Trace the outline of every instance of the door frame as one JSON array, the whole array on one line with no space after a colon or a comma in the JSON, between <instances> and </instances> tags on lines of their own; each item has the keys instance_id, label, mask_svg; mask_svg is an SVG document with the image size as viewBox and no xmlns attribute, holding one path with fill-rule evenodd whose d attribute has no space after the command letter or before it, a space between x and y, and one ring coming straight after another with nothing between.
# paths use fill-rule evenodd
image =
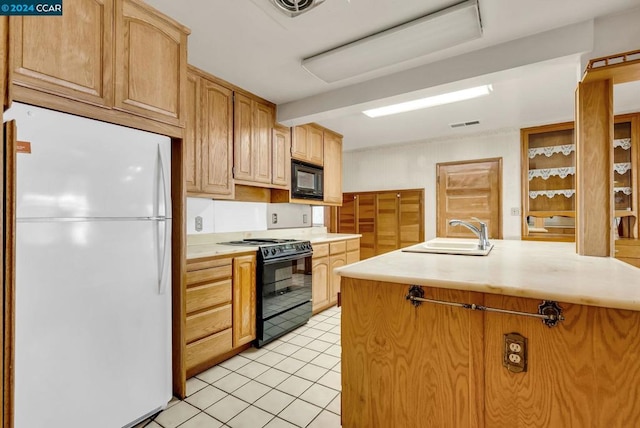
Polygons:
<instances>
[{"instance_id":1,"label":"door frame","mask_svg":"<svg viewBox=\"0 0 640 428\"><path fill-rule=\"evenodd\" d=\"M440 171L441 166L450 166L490 162L498 162L498 204L499 208L498 225L498 239L503 239L503 172L503 157L496 157L491 158L475 159L458 161L444 162L440 162L436 164L436 236L438 237L442 236L443 232L441 229L439 218L439 210L441 202L439 189Z\"/></svg>"}]
</instances>

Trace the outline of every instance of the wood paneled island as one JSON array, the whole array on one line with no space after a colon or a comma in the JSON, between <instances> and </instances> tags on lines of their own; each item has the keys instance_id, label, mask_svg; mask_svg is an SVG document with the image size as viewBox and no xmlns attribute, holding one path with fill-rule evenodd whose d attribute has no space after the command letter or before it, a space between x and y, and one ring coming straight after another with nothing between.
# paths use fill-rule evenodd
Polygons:
<instances>
[{"instance_id":1,"label":"wood paneled island","mask_svg":"<svg viewBox=\"0 0 640 428\"><path fill-rule=\"evenodd\" d=\"M342 278L342 418L344 427L576 427L635 426L640 418L640 299L640 270L615 259L575 255L575 244L519 241L494 241L495 247L487 257L409 253L397 251L369 259L337 270ZM480 310L485 308L537 314L543 299L559 303L563 319L550 328L539 318L509 313ZM418 285L427 300L467 304L466 308L428 302L415 306L407 297L411 285ZM505 335L516 333L524 337L524 348L514 357ZM505 359L521 357L526 361L526 371L514 372L513 365L505 366Z\"/></svg>"}]
</instances>

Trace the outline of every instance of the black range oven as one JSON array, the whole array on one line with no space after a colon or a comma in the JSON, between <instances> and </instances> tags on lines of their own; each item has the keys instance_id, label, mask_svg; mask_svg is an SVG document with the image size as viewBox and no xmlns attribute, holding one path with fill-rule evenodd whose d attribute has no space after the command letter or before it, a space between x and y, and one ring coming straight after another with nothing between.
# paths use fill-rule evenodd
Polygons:
<instances>
[{"instance_id":1,"label":"black range oven","mask_svg":"<svg viewBox=\"0 0 640 428\"><path fill-rule=\"evenodd\" d=\"M256 347L260 347L306 323L312 315L312 247L308 241L277 239L248 239L250 240L228 242L222 244L258 246L257 287L257 310L256 329L257 337L255 343Z\"/></svg>"}]
</instances>

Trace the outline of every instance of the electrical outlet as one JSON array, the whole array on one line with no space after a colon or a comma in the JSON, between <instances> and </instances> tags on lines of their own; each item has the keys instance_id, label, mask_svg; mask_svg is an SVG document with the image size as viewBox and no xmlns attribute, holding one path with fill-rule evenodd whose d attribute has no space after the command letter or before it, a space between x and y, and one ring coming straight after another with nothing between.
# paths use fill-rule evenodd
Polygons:
<instances>
[{"instance_id":1,"label":"electrical outlet","mask_svg":"<svg viewBox=\"0 0 640 428\"><path fill-rule=\"evenodd\" d=\"M273 213L272 216L272 224L277 224L278 220L278 218L277 213Z\"/></svg>"},{"instance_id":2,"label":"electrical outlet","mask_svg":"<svg viewBox=\"0 0 640 428\"><path fill-rule=\"evenodd\" d=\"M503 364L507 369L509 371L513 373L527 372L527 339L518 333L514 333L504 334L504 349Z\"/></svg>"},{"instance_id":3,"label":"electrical outlet","mask_svg":"<svg viewBox=\"0 0 640 428\"><path fill-rule=\"evenodd\" d=\"M303 214L303 222L305 225L308 221L308 216L307 214Z\"/></svg>"},{"instance_id":4,"label":"electrical outlet","mask_svg":"<svg viewBox=\"0 0 640 428\"><path fill-rule=\"evenodd\" d=\"M520 207L512 207L511 210L511 216L519 216L521 215L521 211Z\"/></svg>"},{"instance_id":5,"label":"electrical outlet","mask_svg":"<svg viewBox=\"0 0 640 428\"><path fill-rule=\"evenodd\" d=\"M203 220L201 216L196 216L195 219L195 229L197 232L201 232L203 229Z\"/></svg>"}]
</instances>

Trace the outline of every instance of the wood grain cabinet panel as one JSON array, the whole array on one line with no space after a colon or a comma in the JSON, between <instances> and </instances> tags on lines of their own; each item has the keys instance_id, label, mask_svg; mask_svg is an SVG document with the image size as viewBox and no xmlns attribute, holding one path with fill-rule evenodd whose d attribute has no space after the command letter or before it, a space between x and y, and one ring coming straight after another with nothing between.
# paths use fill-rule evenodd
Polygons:
<instances>
[{"instance_id":1,"label":"wood grain cabinet panel","mask_svg":"<svg viewBox=\"0 0 640 428\"><path fill-rule=\"evenodd\" d=\"M330 276L329 269L329 257L325 256L312 259L312 309L314 314L319 312L330 306L329 295L329 280Z\"/></svg>"},{"instance_id":2,"label":"wood grain cabinet panel","mask_svg":"<svg viewBox=\"0 0 640 428\"><path fill-rule=\"evenodd\" d=\"M329 256L330 271L329 292L329 303L332 305L337 303L337 297L340 290L341 278L338 274L334 272L335 269L346 265L346 254L344 253L334 255Z\"/></svg>"},{"instance_id":3,"label":"wood grain cabinet panel","mask_svg":"<svg viewBox=\"0 0 640 428\"><path fill-rule=\"evenodd\" d=\"M230 304L213 308L187 316L186 323L186 342L189 343L231 327L232 325L232 309Z\"/></svg>"},{"instance_id":4,"label":"wood grain cabinet panel","mask_svg":"<svg viewBox=\"0 0 640 428\"><path fill-rule=\"evenodd\" d=\"M0 100L5 111L10 107L11 99L11 83L13 74L11 65L9 61L9 53L12 46L9 33L9 16L2 16L0 19Z\"/></svg>"},{"instance_id":5,"label":"wood grain cabinet panel","mask_svg":"<svg viewBox=\"0 0 640 428\"><path fill-rule=\"evenodd\" d=\"M253 179L254 181L270 185L272 182L272 132L274 125L274 111L272 107L254 100L252 104L253 116L253 150L252 148L254 170Z\"/></svg>"},{"instance_id":6,"label":"wood grain cabinet panel","mask_svg":"<svg viewBox=\"0 0 640 428\"><path fill-rule=\"evenodd\" d=\"M116 12L115 34L116 46L115 91L115 108L177 126L184 125L185 107L184 98L186 87L187 59L186 51L188 30L171 20L160 15L139 0L115 0Z\"/></svg>"},{"instance_id":7,"label":"wood grain cabinet panel","mask_svg":"<svg viewBox=\"0 0 640 428\"><path fill-rule=\"evenodd\" d=\"M242 94L236 92L234 102L234 179L241 180L252 181L253 177L253 170L252 163L253 159L252 144L253 135L252 130L253 120L251 98Z\"/></svg>"},{"instance_id":8,"label":"wood grain cabinet panel","mask_svg":"<svg viewBox=\"0 0 640 428\"><path fill-rule=\"evenodd\" d=\"M250 342L256 338L256 256L241 256L234 258L233 263L234 276L233 279L233 346L236 347Z\"/></svg>"},{"instance_id":9,"label":"wood grain cabinet panel","mask_svg":"<svg viewBox=\"0 0 640 428\"><path fill-rule=\"evenodd\" d=\"M324 136L324 202L328 204L340 205L342 202L342 137L332 133L325 131Z\"/></svg>"},{"instance_id":10,"label":"wood grain cabinet panel","mask_svg":"<svg viewBox=\"0 0 640 428\"><path fill-rule=\"evenodd\" d=\"M71 99L109 108L113 102L113 81L112 77L113 57L113 10L114 0L65 0L63 16L43 19L37 16L16 16L11 18L11 33L13 49L13 84L32 88Z\"/></svg>"},{"instance_id":11,"label":"wood grain cabinet panel","mask_svg":"<svg viewBox=\"0 0 640 428\"><path fill-rule=\"evenodd\" d=\"M200 126L200 114L201 106L199 77L189 72L187 76L186 95L185 124L185 136L183 140L185 155L184 161L186 165L185 176L187 192L199 192L201 189L201 178L202 174L201 163L202 156L201 149Z\"/></svg>"},{"instance_id":12,"label":"wood grain cabinet panel","mask_svg":"<svg viewBox=\"0 0 640 428\"><path fill-rule=\"evenodd\" d=\"M290 129L280 125L276 125L273 130L272 143L272 184L279 187L290 188L291 182L291 161L290 148L291 144L290 133Z\"/></svg>"},{"instance_id":13,"label":"wood grain cabinet panel","mask_svg":"<svg viewBox=\"0 0 640 428\"><path fill-rule=\"evenodd\" d=\"M291 154L292 158L305 162L321 166L324 164L324 136L323 129L312 124L297 126L293 128L292 135L292 143Z\"/></svg>"},{"instance_id":14,"label":"wood grain cabinet panel","mask_svg":"<svg viewBox=\"0 0 640 428\"><path fill-rule=\"evenodd\" d=\"M186 312L190 313L218 305L231 302L232 298L232 283L231 279L225 279L225 280L187 288L186 295Z\"/></svg>"}]
</instances>

